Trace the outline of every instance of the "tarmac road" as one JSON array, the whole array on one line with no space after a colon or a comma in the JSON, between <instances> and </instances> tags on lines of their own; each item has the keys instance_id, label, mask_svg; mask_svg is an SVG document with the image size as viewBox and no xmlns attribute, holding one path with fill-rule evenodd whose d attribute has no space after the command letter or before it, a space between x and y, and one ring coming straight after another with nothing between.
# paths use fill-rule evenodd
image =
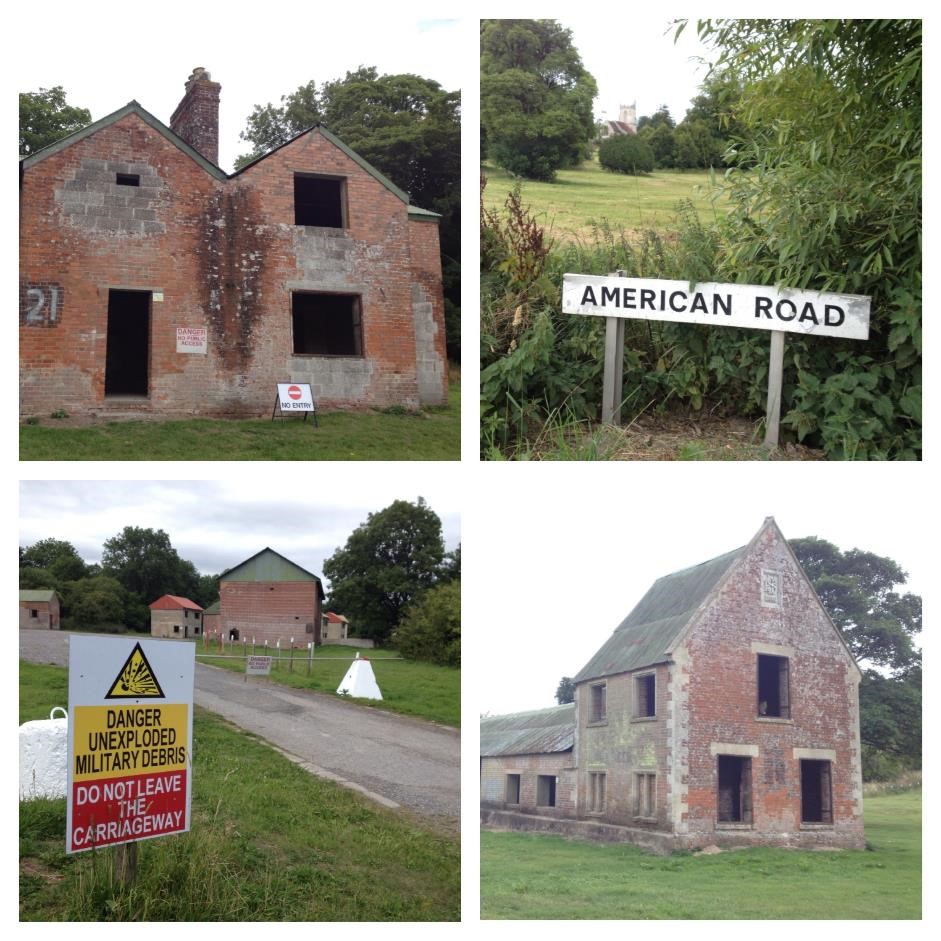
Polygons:
<instances>
[{"instance_id":1,"label":"tarmac road","mask_svg":"<svg viewBox=\"0 0 941 941\"><path fill-rule=\"evenodd\" d=\"M388 807L400 806L434 820L440 826L458 833L460 812L460 738L459 731L341 701L326 695L292 689L270 682L215 668L197 663L195 703L258 735L312 773L337 781ZM68 633L21 630L20 655L22 659L68 666Z\"/></svg>"}]
</instances>

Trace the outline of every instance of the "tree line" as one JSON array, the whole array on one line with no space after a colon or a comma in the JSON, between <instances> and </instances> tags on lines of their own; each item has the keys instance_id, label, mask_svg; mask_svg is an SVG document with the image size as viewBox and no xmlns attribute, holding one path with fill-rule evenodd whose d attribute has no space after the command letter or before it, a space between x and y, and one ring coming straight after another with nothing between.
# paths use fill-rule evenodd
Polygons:
<instances>
[{"instance_id":1,"label":"tree line","mask_svg":"<svg viewBox=\"0 0 941 941\"><path fill-rule=\"evenodd\" d=\"M441 520L421 496L413 503L401 499L370 515L324 563L324 573L332 587L322 609L342 614L351 622L354 635L373 640L378 646L394 646L405 657L451 666L460 666L460 601L461 549L445 550ZM167 593L185 597L206 608L219 599L219 574L200 575L193 563L180 557L165 531L129 526L103 543L100 563L86 563L71 543L50 537L19 549L20 589L55 589L61 598L62 630L150 631L150 604Z\"/></svg>"}]
</instances>

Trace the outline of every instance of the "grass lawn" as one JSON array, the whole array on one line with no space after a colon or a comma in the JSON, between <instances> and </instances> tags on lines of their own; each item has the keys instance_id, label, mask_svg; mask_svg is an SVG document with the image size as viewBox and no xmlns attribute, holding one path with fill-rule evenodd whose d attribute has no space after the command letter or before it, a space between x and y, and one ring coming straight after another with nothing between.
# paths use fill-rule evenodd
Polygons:
<instances>
[{"instance_id":1,"label":"grass lawn","mask_svg":"<svg viewBox=\"0 0 941 941\"><path fill-rule=\"evenodd\" d=\"M359 704L426 719L456 727L460 726L460 670L421 662L395 659L398 655L396 651L362 649L361 656L369 657L383 701L352 699ZM251 678L255 682L273 682L301 689L313 690L334 695L356 652L355 648L337 645L317 647L309 676L306 650L296 650L292 668L287 651L282 651L280 659L275 660L270 678ZM225 659L211 656L212 651L218 654L218 644L205 648L198 642L197 647L198 662L245 673L244 659ZM225 654L240 652L227 646ZM264 648L256 647L255 654L264 654ZM270 655L275 656L274 649L269 649Z\"/></svg>"},{"instance_id":2,"label":"grass lawn","mask_svg":"<svg viewBox=\"0 0 941 941\"><path fill-rule=\"evenodd\" d=\"M311 421L258 419L240 420L195 419L167 421L127 421L72 425L63 420L44 417L38 425L20 425L20 460L460 460L460 378L453 366L455 375L450 384L448 405L411 414L394 411L343 411L319 413L316 429Z\"/></svg>"},{"instance_id":3,"label":"grass lawn","mask_svg":"<svg viewBox=\"0 0 941 941\"><path fill-rule=\"evenodd\" d=\"M20 803L20 919L54 921L414 921L457 920L460 916L460 843L405 815L380 809L347 790L308 774L260 742L197 707L194 724L192 830L186 834L138 842L138 879L127 888L112 881L113 849L65 855L65 799L29 801ZM64 688L66 669L20 662L21 719L46 718Z\"/></svg>"},{"instance_id":4,"label":"grass lawn","mask_svg":"<svg viewBox=\"0 0 941 941\"><path fill-rule=\"evenodd\" d=\"M631 176L603 171L595 157L576 168L559 171L555 183L522 181L523 204L530 208L552 237L559 240L584 239L592 234L593 224L606 220L614 231L651 228L663 231L675 228L678 202L691 199L704 223L724 213L721 203L715 204L708 197L711 188L709 171L675 171L659 170L645 176ZM487 208L502 208L507 195L516 181L499 168L485 164L480 172L488 179L483 201Z\"/></svg>"},{"instance_id":5,"label":"grass lawn","mask_svg":"<svg viewBox=\"0 0 941 941\"><path fill-rule=\"evenodd\" d=\"M867 850L835 852L798 851L764 848L731 851L709 856L678 854L665 857L650 855L629 844L610 845L571 841L555 836L484 831L481 835L481 918L491 919L921 919L921 790L865 799Z\"/></svg>"}]
</instances>

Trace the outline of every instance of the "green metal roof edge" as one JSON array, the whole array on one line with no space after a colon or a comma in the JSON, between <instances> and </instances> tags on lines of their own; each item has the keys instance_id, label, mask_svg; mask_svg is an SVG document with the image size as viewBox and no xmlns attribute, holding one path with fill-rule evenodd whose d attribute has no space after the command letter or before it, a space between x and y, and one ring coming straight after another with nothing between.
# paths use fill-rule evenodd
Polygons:
<instances>
[{"instance_id":1,"label":"green metal roof edge","mask_svg":"<svg viewBox=\"0 0 941 941\"><path fill-rule=\"evenodd\" d=\"M323 589L322 580L315 574L305 569L282 554L274 550L269 547L265 547L248 558L225 570L216 579L220 583L226 576L256 559L259 556L266 552L270 552L300 571L314 579L318 586L319 594L322 600L325 596Z\"/></svg>"},{"instance_id":2,"label":"green metal roof edge","mask_svg":"<svg viewBox=\"0 0 941 941\"><path fill-rule=\"evenodd\" d=\"M424 221L438 223L442 217L442 214L427 210L421 208L410 204L408 207L408 217L417 221Z\"/></svg>"},{"instance_id":3,"label":"green metal roof edge","mask_svg":"<svg viewBox=\"0 0 941 941\"><path fill-rule=\"evenodd\" d=\"M53 595L58 596L58 592L54 589L30 589L22 590L19 591L19 601L49 601Z\"/></svg>"},{"instance_id":4,"label":"green metal roof edge","mask_svg":"<svg viewBox=\"0 0 941 941\"><path fill-rule=\"evenodd\" d=\"M145 110L135 99L114 112L26 157L21 158L21 167L27 169L46 158L60 152L87 137L133 113L197 163L212 176L222 181L228 179L228 175L218 167L214 165L154 116Z\"/></svg>"}]
</instances>

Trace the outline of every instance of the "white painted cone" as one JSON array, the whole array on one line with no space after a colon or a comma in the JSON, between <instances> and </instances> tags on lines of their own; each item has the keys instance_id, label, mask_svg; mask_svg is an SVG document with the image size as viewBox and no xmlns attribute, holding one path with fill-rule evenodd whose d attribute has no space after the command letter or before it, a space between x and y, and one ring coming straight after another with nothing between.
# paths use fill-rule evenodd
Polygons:
<instances>
[{"instance_id":1,"label":"white painted cone","mask_svg":"<svg viewBox=\"0 0 941 941\"><path fill-rule=\"evenodd\" d=\"M337 689L337 693L354 697L383 700L382 694L377 684L371 664L368 659L356 657Z\"/></svg>"}]
</instances>

